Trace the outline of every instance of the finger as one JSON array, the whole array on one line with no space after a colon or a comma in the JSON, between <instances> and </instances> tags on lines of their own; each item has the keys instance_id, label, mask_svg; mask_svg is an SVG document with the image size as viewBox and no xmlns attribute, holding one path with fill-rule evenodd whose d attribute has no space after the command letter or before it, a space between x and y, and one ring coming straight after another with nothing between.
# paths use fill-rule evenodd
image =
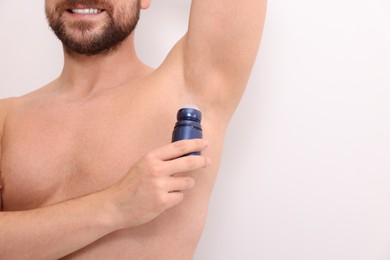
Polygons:
<instances>
[{"instance_id":1,"label":"finger","mask_svg":"<svg viewBox=\"0 0 390 260\"><path fill-rule=\"evenodd\" d=\"M168 182L167 185L168 192L176 192L190 189L194 187L195 185L195 181L193 178L189 177L171 177Z\"/></svg>"},{"instance_id":2,"label":"finger","mask_svg":"<svg viewBox=\"0 0 390 260\"><path fill-rule=\"evenodd\" d=\"M171 160L177 158L190 153L202 151L208 147L208 141L207 141L203 139L192 139L188 140L183 140L175 142L157 149L153 152L157 159L164 160L162 161Z\"/></svg>"},{"instance_id":3,"label":"finger","mask_svg":"<svg viewBox=\"0 0 390 260\"><path fill-rule=\"evenodd\" d=\"M187 157L182 157L172 160L164 162L165 171L167 175L173 175L177 173L181 173L188 172L200 169L209 166L211 162L210 159L204 156L185 156Z\"/></svg>"},{"instance_id":4,"label":"finger","mask_svg":"<svg viewBox=\"0 0 390 260\"><path fill-rule=\"evenodd\" d=\"M167 198L166 209L170 208L178 204L183 201L184 197L184 194L182 192L178 191L179 192L171 192L166 194Z\"/></svg>"}]
</instances>

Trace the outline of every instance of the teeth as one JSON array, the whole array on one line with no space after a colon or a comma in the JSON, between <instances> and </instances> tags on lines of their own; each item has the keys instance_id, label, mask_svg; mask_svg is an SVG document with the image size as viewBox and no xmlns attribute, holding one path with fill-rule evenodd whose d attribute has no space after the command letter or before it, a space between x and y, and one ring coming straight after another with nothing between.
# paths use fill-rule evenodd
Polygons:
<instances>
[{"instance_id":1,"label":"teeth","mask_svg":"<svg viewBox=\"0 0 390 260\"><path fill-rule=\"evenodd\" d=\"M102 12L103 11L99 9L95 9L91 8L89 9L71 9L72 13L79 14L97 14Z\"/></svg>"}]
</instances>

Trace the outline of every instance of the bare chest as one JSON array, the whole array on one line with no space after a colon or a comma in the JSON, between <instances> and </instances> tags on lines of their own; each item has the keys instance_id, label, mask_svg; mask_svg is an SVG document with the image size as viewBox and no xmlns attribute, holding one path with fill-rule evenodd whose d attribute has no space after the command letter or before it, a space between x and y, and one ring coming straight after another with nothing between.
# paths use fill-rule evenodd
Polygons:
<instances>
[{"instance_id":1,"label":"bare chest","mask_svg":"<svg viewBox=\"0 0 390 260\"><path fill-rule=\"evenodd\" d=\"M136 105L131 106L103 102L94 104L89 107L44 103L26 108L11 114L5 128L2 143L1 175L4 188L3 195L3 205L5 210L17 210L34 208L77 197L109 187L123 177L130 168L132 164L148 151L170 142L170 137L175 118L174 109L158 110Z\"/></svg>"}]
</instances>

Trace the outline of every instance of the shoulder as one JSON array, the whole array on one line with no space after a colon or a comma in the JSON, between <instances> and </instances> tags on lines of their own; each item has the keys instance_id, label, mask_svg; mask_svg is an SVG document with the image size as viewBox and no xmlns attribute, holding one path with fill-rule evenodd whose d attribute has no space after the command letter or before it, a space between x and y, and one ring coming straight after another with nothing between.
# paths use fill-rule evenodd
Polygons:
<instances>
[{"instance_id":1,"label":"shoulder","mask_svg":"<svg viewBox=\"0 0 390 260\"><path fill-rule=\"evenodd\" d=\"M48 92L50 92L50 84L33 91L29 93L27 93L19 97L12 97L8 98L0 99L0 140L1 142L1 137L3 133L4 126L6 122L7 117L11 112L14 109L25 103L25 101L33 99L38 96L39 96Z\"/></svg>"},{"instance_id":2,"label":"shoulder","mask_svg":"<svg viewBox=\"0 0 390 260\"><path fill-rule=\"evenodd\" d=\"M0 99L0 138L1 138L3 131L4 125L8 112L16 102L18 98L16 97L11 97L13 98Z\"/></svg>"},{"instance_id":3,"label":"shoulder","mask_svg":"<svg viewBox=\"0 0 390 260\"><path fill-rule=\"evenodd\" d=\"M1 159L1 146L3 131L5 121L8 111L12 105L15 99L16 98L7 98L5 99L0 99L0 161ZM1 168L0 170L0 211L2 211L2 185L1 172Z\"/></svg>"}]
</instances>

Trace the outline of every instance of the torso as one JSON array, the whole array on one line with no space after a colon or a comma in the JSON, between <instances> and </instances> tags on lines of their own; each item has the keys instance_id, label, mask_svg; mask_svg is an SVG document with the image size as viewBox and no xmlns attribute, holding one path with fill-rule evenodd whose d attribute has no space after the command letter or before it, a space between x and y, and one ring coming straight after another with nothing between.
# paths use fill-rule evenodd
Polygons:
<instances>
[{"instance_id":1,"label":"torso","mask_svg":"<svg viewBox=\"0 0 390 260\"><path fill-rule=\"evenodd\" d=\"M3 130L1 153L1 181L3 188L3 211L14 211L38 208L85 195L110 187L124 176L134 162L147 152L170 142L177 110L183 105L194 102L172 78L160 76L153 76L130 85L104 91L86 100L70 100L59 92L51 91L43 91L15 99L9 109ZM193 190L186 192L184 201L147 224L138 227L115 232L68 256L67 259L176 259L180 260L191 259L203 228L207 210L207 203L218 168L226 123L217 121L215 115L204 111L204 137L211 141L210 148L206 152L213 162L212 167L190 174L195 177L197 185Z\"/></svg>"}]
</instances>

